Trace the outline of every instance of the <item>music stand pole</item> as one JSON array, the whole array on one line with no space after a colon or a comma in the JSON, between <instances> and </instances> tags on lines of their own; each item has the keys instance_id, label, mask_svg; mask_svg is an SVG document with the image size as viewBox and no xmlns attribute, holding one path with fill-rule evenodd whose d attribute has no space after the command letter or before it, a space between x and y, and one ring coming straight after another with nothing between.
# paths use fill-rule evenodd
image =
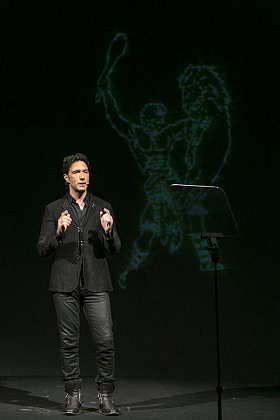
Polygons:
<instances>
[{"instance_id":1,"label":"music stand pole","mask_svg":"<svg viewBox=\"0 0 280 420\"><path fill-rule=\"evenodd\" d=\"M220 344L220 328L219 305L218 273L217 266L220 260L218 239L225 236L221 233L201 233L201 239L206 239L208 244L208 248L211 254L211 257L214 264L214 286L215 308L215 313L216 335L216 344L217 366L217 384L216 389L217 393L218 415L218 420L222 420L222 395L223 389L221 381L221 367Z\"/></svg>"}]
</instances>

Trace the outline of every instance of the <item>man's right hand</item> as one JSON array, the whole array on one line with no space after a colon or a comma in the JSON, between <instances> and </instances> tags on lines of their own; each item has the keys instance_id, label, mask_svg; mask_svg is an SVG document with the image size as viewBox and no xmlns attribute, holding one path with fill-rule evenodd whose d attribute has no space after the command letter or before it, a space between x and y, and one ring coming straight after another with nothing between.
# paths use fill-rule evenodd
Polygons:
<instances>
[{"instance_id":1,"label":"man's right hand","mask_svg":"<svg viewBox=\"0 0 280 420\"><path fill-rule=\"evenodd\" d=\"M69 210L66 210L62 212L58 220L57 229L57 234L62 234L72 222L72 220L69 212L67 211Z\"/></svg>"}]
</instances>

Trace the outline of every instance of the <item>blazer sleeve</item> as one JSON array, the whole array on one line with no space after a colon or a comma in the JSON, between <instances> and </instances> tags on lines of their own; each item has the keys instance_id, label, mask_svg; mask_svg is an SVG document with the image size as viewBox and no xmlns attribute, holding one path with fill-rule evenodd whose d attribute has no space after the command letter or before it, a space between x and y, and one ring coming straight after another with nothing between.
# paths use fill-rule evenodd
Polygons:
<instances>
[{"instance_id":1,"label":"blazer sleeve","mask_svg":"<svg viewBox=\"0 0 280 420\"><path fill-rule=\"evenodd\" d=\"M103 234L103 245L105 249L105 251L111 255L113 255L119 252L121 247L121 242L117 231L116 224L116 223L113 210L110 204L108 202L107 206L113 218L113 225L111 230L107 233L105 233L102 227L101 227Z\"/></svg>"},{"instance_id":2,"label":"blazer sleeve","mask_svg":"<svg viewBox=\"0 0 280 420\"><path fill-rule=\"evenodd\" d=\"M46 207L43 216L40 233L39 238L37 245L38 252L40 256L47 256L51 255L54 250L58 247L59 243L59 238L56 233L56 226L57 222L54 218L49 209L47 205Z\"/></svg>"}]
</instances>

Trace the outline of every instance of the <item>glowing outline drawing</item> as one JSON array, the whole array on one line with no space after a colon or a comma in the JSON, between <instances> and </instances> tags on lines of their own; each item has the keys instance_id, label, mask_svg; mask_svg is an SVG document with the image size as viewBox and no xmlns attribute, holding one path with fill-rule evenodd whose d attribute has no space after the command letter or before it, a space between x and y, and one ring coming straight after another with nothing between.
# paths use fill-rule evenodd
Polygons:
<instances>
[{"instance_id":1,"label":"glowing outline drawing","mask_svg":"<svg viewBox=\"0 0 280 420\"><path fill-rule=\"evenodd\" d=\"M156 239L171 253L175 253L182 245L184 237L182 226L182 220L178 216L180 210L175 202L168 186L172 183L200 183L201 169L198 161L199 155L198 150L213 122L221 117L226 128L226 145L223 157L214 174L208 178L208 183L215 185L228 159L232 144L230 111L229 113L230 98L223 80L213 66L201 65L188 65L178 79L181 98L183 117L174 123L166 124L167 107L162 103L153 102L145 104L140 112L140 122L136 123L129 121L122 113L118 102L113 94L112 79L117 70L117 66L122 57L127 54L128 38L126 34L119 33L110 42L106 57L105 65L97 83L96 102L104 105L106 116L112 127L121 137L125 139L140 171L145 176L144 190L146 202L140 218L139 237L133 242L131 257L127 267L120 276L119 284L123 288L127 288L127 277L130 272L136 270L141 266L148 256ZM191 238L199 259L201 271L212 271L213 267L209 252L201 241L199 235L191 234ZM171 161L176 154L176 148L180 143L184 145L184 155L180 157L181 162L175 168ZM183 161L185 172L182 179L178 169Z\"/></svg>"}]
</instances>

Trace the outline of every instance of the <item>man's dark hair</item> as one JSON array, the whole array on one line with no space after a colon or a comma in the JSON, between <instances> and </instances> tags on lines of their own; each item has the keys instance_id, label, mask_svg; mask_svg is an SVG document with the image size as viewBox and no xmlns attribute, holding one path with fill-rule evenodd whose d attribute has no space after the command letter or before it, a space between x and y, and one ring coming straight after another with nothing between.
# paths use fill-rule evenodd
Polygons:
<instances>
[{"instance_id":1,"label":"man's dark hair","mask_svg":"<svg viewBox=\"0 0 280 420\"><path fill-rule=\"evenodd\" d=\"M82 161L86 163L88 167L89 171L90 169L90 164L88 159L87 156L81 153L75 153L75 154L64 157L63 161L62 170L63 175L69 173L69 170L72 164L77 161Z\"/></svg>"}]
</instances>

